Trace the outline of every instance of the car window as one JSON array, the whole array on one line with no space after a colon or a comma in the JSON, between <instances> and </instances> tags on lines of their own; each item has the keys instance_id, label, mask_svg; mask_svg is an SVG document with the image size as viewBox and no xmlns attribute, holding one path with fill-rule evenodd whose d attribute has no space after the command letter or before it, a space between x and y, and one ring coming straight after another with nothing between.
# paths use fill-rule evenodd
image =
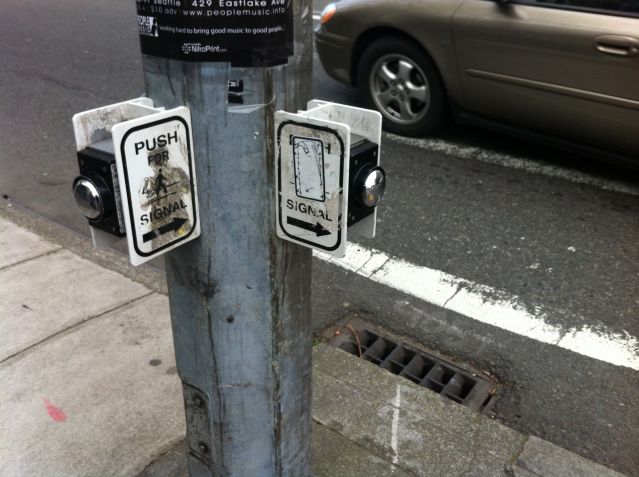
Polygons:
<instances>
[{"instance_id":1,"label":"car window","mask_svg":"<svg viewBox=\"0 0 639 477\"><path fill-rule=\"evenodd\" d=\"M614 13L633 16L639 16L639 0L524 0L519 3L535 4L560 8L580 10L591 11L598 11L604 13Z\"/></svg>"}]
</instances>

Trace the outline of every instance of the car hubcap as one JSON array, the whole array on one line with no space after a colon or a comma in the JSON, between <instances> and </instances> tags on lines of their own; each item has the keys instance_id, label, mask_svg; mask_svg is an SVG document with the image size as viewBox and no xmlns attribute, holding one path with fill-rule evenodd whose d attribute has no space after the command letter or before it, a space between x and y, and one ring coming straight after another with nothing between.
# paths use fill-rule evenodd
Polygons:
<instances>
[{"instance_id":1,"label":"car hubcap","mask_svg":"<svg viewBox=\"0 0 639 477\"><path fill-rule=\"evenodd\" d=\"M430 102L430 90L426 76L420 67L412 60L405 56L391 53L380 58L373 66L369 80L369 87L375 104L382 114L392 121L401 124L413 124L422 119L427 112Z\"/></svg>"}]
</instances>

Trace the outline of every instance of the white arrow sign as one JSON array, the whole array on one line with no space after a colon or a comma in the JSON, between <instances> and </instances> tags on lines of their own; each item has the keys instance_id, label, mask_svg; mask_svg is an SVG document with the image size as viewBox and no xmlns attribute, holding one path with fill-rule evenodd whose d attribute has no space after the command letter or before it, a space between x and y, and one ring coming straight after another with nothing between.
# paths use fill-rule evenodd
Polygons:
<instances>
[{"instance_id":1,"label":"white arrow sign","mask_svg":"<svg viewBox=\"0 0 639 477\"><path fill-rule=\"evenodd\" d=\"M200 233L199 213L193 156L190 111L184 106L115 125L112 130L115 149L119 185L123 197L122 202L131 264L138 265L198 237Z\"/></svg>"}]
</instances>

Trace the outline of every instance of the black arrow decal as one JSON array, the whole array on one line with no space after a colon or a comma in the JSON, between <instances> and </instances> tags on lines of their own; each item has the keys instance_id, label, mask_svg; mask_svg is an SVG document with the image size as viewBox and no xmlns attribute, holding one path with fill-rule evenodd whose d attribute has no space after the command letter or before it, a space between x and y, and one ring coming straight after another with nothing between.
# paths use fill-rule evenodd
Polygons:
<instances>
[{"instance_id":1,"label":"black arrow decal","mask_svg":"<svg viewBox=\"0 0 639 477\"><path fill-rule=\"evenodd\" d=\"M311 232L315 232L317 237L322 236L329 235L331 232L323 227L318 221L316 224L309 223L298 219L293 218L289 216L287 219L287 224L295 226L307 230Z\"/></svg>"},{"instance_id":2,"label":"black arrow decal","mask_svg":"<svg viewBox=\"0 0 639 477\"><path fill-rule=\"evenodd\" d=\"M187 219L183 218L175 218L172 222L164 225L143 235L143 242L145 243L169 232L175 231L179 229L183 224L187 222Z\"/></svg>"}]
</instances>

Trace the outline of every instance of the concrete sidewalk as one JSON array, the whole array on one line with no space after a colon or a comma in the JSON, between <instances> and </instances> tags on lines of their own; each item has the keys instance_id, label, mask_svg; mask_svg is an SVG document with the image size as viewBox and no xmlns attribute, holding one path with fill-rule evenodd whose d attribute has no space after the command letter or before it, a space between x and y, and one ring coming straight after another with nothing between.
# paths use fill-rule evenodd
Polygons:
<instances>
[{"instance_id":1,"label":"concrete sidewalk","mask_svg":"<svg viewBox=\"0 0 639 477\"><path fill-rule=\"evenodd\" d=\"M184 449L184 417L180 382L175 369L167 299L161 271L146 266L135 270L126 266L126 258L116 252L92 250L87 239L2 202L0 206L0 477L110 476L185 476ZM313 464L315 476L375 477L398 476L617 476L621 475L535 437L524 436L492 420L351 355L322 344L314 347Z\"/></svg>"}]
</instances>

